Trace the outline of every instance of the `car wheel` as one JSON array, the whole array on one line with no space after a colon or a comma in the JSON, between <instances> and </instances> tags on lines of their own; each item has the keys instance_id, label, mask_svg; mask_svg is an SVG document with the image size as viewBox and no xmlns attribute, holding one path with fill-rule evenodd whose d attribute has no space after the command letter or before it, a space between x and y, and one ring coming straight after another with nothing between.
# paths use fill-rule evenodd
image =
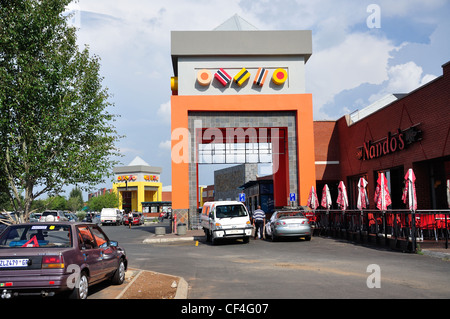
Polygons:
<instances>
[{"instance_id":1,"label":"car wheel","mask_svg":"<svg viewBox=\"0 0 450 319\"><path fill-rule=\"evenodd\" d=\"M271 241L274 242L278 239L276 237L272 232L271 237Z\"/></svg>"},{"instance_id":2,"label":"car wheel","mask_svg":"<svg viewBox=\"0 0 450 319\"><path fill-rule=\"evenodd\" d=\"M87 299L88 293L88 288L89 284L88 282L88 278L85 272L82 272L80 275L79 281L77 285L73 290L70 296L71 299Z\"/></svg>"},{"instance_id":3,"label":"car wheel","mask_svg":"<svg viewBox=\"0 0 450 319\"><path fill-rule=\"evenodd\" d=\"M311 240L311 236L305 236L305 241L310 241Z\"/></svg>"},{"instance_id":4,"label":"car wheel","mask_svg":"<svg viewBox=\"0 0 450 319\"><path fill-rule=\"evenodd\" d=\"M113 277L112 278L112 283L115 285L120 285L124 282L125 278L125 265L123 260L121 259L118 266L117 270L115 272Z\"/></svg>"}]
</instances>

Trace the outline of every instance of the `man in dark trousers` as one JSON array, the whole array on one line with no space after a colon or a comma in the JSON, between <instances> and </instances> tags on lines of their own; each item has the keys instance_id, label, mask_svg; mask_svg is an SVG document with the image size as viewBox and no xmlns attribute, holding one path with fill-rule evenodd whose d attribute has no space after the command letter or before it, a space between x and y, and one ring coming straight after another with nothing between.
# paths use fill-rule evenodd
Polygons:
<instances>
[{"instance_id":1,"label":"man in dark trousers","mask_svg":"<svg viewBox=\"0 0 450 319\"><path fill-rule=\"evenodd\" d=\"M260 205L258 205L257 208L258 209L254 211L253 216L253 224L255 227L255 240L259 229L259 238L262 239L263 239L263 231L265 223L265 212L262 210Z\"/></svg>"}]
</instances>

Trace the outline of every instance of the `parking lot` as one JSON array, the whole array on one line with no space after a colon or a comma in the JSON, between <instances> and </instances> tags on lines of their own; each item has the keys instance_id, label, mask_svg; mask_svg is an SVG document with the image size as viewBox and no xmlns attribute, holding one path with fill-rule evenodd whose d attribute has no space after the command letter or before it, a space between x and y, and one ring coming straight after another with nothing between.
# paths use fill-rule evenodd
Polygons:
<instances>
[{"instance_id":1,"label":"parking lot","mask_svg":"<svg viewBox=\"0 0 450 319\"><path fill-rule=\"evenodd\" d=\"M237 299L267 298L271 299L324 298L403 298L448 298L450 294L450 261L417 254L402 253L371 246L356 245L345 241L322 237L313 237L312 241L294 240L284 240L273 242L257 239L245 244L238 240L224 242L218 245L212 245L203 240L144 244L143 240L153 235L155 225L146 225L130 228L122 226L109 226L103 228L110 238L118 241L126 250L129 257L129 267L154 271L182 277L189 283L189 298L200 299ZM168 225L166 220L163 225Z\"/></svg>"}]
</instances>

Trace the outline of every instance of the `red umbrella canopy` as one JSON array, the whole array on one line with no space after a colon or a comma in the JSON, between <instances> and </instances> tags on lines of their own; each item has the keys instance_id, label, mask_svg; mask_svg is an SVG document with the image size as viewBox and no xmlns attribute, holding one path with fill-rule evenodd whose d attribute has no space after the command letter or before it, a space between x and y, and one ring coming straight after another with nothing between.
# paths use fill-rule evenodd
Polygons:
<instances>
[{"instance_id":1,"label":"red umbrella canopy","mask_svg":"<svg viewBox=\"0 0 450 319\"><path fill-rule=\"evenodd\" d=\"M322 194L321 205L323 207L327 209L331 208L332 202L331 196L328 185L326 183L323 188Z\"/></svg>"},{"instance_id":2,"label":"red umbrella canopy","mask_svg":"<svg viewBox=\"0 0 450 319\"><path fill-rule=\"evenodd\" d=\"M387 180L384 173L380 173L378 177L374 200L376 204L376 207L380 210L387 210L387 207L392 204L391 198L389 192L387 182Z\"/></svg>"},{"instance_id":3,"label":"red umbrella canopy","mask_svg":"<svg viewBox=\"0 0 450 319\"><path fill-rule=\"evenodd\" d=\"M339 184L338 189L338 194L337 203L339 206L341 210L346 210L348 206L348 198L346 188L342 180Z\"/></svg>"},{"instance_id":4,"label":"red umbrella canopy","mask_svg":"<svg viewBox=\"0 0 450 319\"><path fill-rule=\"evenodd\" d=\"M361 210L365 208L369 205L368 197L366 189L366 187L368 183L364 178L360 178L358 184L358 195L357 208Z\"/></svg>"},{"instance_id":5,"label":"red umbrella canopy","mask_svg":"<svg viewBox=\"0 0 450 319\"><path fill-rule=\"evenodd\" d=\"M317 209L317 208L319 205L318 199L314 186L312 186L310 191L309 196L307 203L307 206L314 210Z\"/></svg>"},{"instance_id":6,"label":"red umbrella canopy","mask_svg":"<svg viewBox=\"0 0 450 319\"><path fill-rule=\"evenodd\" d=\"M405 187L403 193L402 199L405 204L408 204L408 208L411 210L416 210L417 208L417 201L415 183L416 178L414 173L412 169L409 169L405 176Z\"/></svg>"}]
</instances>

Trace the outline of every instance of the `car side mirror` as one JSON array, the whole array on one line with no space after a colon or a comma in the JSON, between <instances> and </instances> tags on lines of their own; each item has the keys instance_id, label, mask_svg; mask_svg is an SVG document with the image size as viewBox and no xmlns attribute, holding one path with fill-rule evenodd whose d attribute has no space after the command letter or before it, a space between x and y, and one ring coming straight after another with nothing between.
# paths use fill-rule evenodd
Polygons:
<instances>
[{"instance_id":1,"label":"car side mirror","mask_svg":"<svg viewBox=\"0 0 450 319\"><path fill-rule=\"evenodd\" d=\"M116 241L110 241L110 246L113 247L117 247L118 246L118 242Z\"/></svg>"}]
</instances>

